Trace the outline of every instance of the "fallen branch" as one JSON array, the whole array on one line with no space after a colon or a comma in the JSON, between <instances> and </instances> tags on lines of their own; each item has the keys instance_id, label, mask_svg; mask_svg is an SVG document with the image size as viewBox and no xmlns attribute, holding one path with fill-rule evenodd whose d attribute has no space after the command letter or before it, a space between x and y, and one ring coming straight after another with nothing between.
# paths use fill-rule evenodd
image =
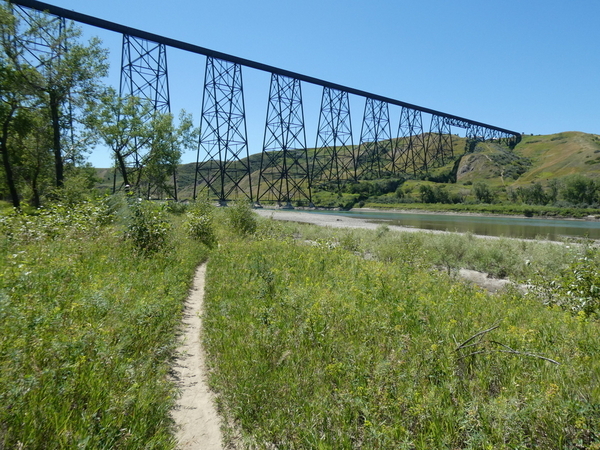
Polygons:
<instances>
[{"instance_id":1,"label":"fallen branch","mask_svg":"<svg viewBox=\"0 0 600 450\"><path fill-rule=\"evenodd\" d=\"M474 335L468 339L455 349L455 351L458 351L464 348L468 347L467 344L478 337L479 337L496 329L500 326L500 324L496 324L490 328L479 332ZM474 345L478 345L476 344L473 344L470 346Z\"/></svg>"},{"instance_id":2,"label":"fallen branch","mask_svg":"<svg viewBox=\"0 0 600 450\"><path fill-rule=\"evenodd\" d=\"M499 345L507 349L508 350L498 350L498 352L501 352L525 356L537 358L550 362L557 365L560 365L560 363L552 359L543 356L530 353L526 352L520 352L509 347L504 344L501 343L496 341L490 341L491 343Z\"/></svg>"}]
</instances>

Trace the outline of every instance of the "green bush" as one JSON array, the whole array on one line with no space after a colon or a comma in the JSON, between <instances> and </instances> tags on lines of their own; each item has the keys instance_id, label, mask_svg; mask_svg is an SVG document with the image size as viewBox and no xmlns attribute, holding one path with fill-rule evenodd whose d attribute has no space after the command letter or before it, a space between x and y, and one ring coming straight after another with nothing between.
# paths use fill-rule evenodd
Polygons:
<instances>
[{"instance_id":1,"label":"green bush","mask_svg":"<svg viewBox=\"0 0 600 450\"><path fill-rule=\"evenodd\" d=\"M186 220L185 225L186 231L189 237L198 241L210 248L213 248L217 242L213 221L213 208L207 201L198 203L186 213Z\"/></svg>"},{"instance_id":2,"label":"green bush","mask_svg":"<svg viewBox=\"0 0 600 450\"><path fill-rule=\"evenodd\" d=\"M137 201L130 205L131 215L125 234L126 239L132 242L135 249L140 252L148 254L154 253L165 248L167 244L171 227L164 210L159 206L146 201Z\"/></svg>"},{"instance_id":3,"label":"green bush","mask_svg":"<svg viewBox=\"0 0 600 450\"><path fill-rule=\"evenodd\" d=\"M247 202L236 201L229 205L226 210L226 216L229 224L234 233L241 236L246 236L254 233L257 228L257 219L253 212L250 204Z\"/></svg>"},{"instance_id":4,"label":"green bush","mask_svg":"<svg viewBox=\"0 0 600 450\"><path fill-rule=\"evenodd\" d=\"M600 319L600 256L597 249L588 248L583 254L565 268L559 276L536 282L536 292L542 294L548 304L557 305L566 310L579 314Z\"/></svg>"}]
</instances>

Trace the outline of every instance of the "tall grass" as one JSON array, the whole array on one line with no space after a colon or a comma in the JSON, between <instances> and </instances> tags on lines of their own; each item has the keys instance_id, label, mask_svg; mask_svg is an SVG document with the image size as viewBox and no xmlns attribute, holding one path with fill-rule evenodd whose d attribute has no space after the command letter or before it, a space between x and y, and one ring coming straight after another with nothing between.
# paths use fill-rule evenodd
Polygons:
<instances>
[{"instance_id":1,"label":"tall grass","mask_svg":"<svg viewBox=\"0 0 600 450\"><path fill-rule=\"evenodd\" d=\"M173 448L174 443L170 413L177 390L168 377L182 311L182 302L186 297L195 266L207 255L206 247L188 241L176 220L164 251L140 254L124 236L123 230L105 222L107 209L91 206L45 213L37 216L4 216L1 224L4 228L0 249L0 448Z\"/></svg>"},{"instance_id":2,"label":"tall grass","mask_svg":"<svg viewBox=\"0 0 600 450\"><path fill-rule=\"evenodd\" d=\"M268 240L225 243L209 262L204 339L214 371L211 378L229 422L237 427L246 448L330 449L353 448L459 449L508 448L600 448L600 336L598 323L529 300L514 292L492 297L434 270L420 259L375 261L337 245L294 245Z\"/></svg>"},{"instance_id":3,"label":"tall grass","mask_svg":"<svg viewBox=\"0 0 600 450\"><path fill-rule=\"evenodd\" d=\"M471 234L418 232L394 232L384 225L379 226L377 230L366 230L360 229L340 230L303 224L288 225L288 233L294 233L305 241L328 243L332 246L340 245L345 248L382 261L391 262L395 261L414 262L443 269L451 274L462 268L485 272L495 277L508 277L515 281L523 282L540 274L550 276L558 274L560 269L585 253L586 246L576 241L562 243L504 238L492 238L478 237Z\"/></svg>"},{"instance_id":4,"label":"tall grass","mask_svg":"<svg viewBox=\"0 0 600 450\"><path fill-rule=\"evenodd\" d=\"M219 391L221 410L245 447L302 449L377 448L600 448L600 328L584 314L572 314L511 291L493 297L455 280L454 270L465 266L524 280L536 274L554 276L590 254L581 247L425 233L393 233L389 229L338 231L266 220L256 221L245 205L215 210L201 204L184 216L171 216L167 225L165 209L146 205L137 217L124 199L113 199L111 204L90 204L67 208L58 206L31 216L5 211L0 217L0 448L174 448L173 425L169 415L177 393L169 374L182 308L195 266L209 254L204 342L210 354L212 386ZM156 234L161 245L154 251L145 251Z\"/></svg>"}]
</instances>

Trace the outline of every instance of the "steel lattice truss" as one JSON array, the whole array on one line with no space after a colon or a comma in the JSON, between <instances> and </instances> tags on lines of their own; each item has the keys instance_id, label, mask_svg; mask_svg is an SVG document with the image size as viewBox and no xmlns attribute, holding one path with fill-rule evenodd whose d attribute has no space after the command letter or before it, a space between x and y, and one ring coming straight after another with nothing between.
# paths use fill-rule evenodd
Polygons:
<instances>
[{"instance_id":1,"label":"steel lattice truss","mask_svg":"<svg viewBox=\"0 0 600 450\"><path fill-rule=\"evenodd\" d=\"M131 95L150 100L157 111L168 112L170 108L166 58L166 46L206 56L207 61L202 108L201 131L195 181L212 196L223 202L231 198L240 197L256 201L274 201L284 205L294 201L311 204L312 185L331 182L339 187L344 181L365 178L384 178L407 174L417 175L450 161L454 158L452 128L460 128L467 142L490 140L504 141L512 147L522 139L519 133L281 69L135 29L33 0L10 0L15 4L120 33L123 37L121 95ZM271 79L260 168L257 182L251 179L253 173L250 167L241 71L242 66L270 73ZM301 87L301 82L323 87L315 149L307 150ZM353 144L349 95L366 99L359 146ZM390 108L400 108L397 135L391 133ZM139 169L140 155L136 153L132 165ZM430 118L429 131L424 130L424 115ZM31 51L36 52L37 43L31 42Z\"/></svg>"},{"instance_id":2,"label":"steel lattice truss","mask_svg":"<svg viewBox=\"0 0 600 450\"><path fill-rule=\"evenodd\" d=\"M311 175L311 185L321 182L334 182L339 189L341 182L355 177L353 158L354 145L353 144L349 97L349 93L324 86L323 90L315 150L312 160Z\"/></svg>"},{"instance_id":3,"label":"steel lattice truss","mask_svg":"<svg viewBox=\"0 0 600 450\"><path fill-rule=\"evenodd\" d=\"M393 162L393 150L392 145L389 112L389 105L385 102L366 97L360 143L355 153L355 178L359 179L363 178L370 179L382 178L391 173L391 165Z\"/></svg>"},{"instance_id":4,"label":"steel lattice truss","mask_svg":"<svg viewBox=\"0 0 600 450\"><path fill-rule=\"evenodd\" d=\"M166 50L166 45L127 35L123 35L120 92L121 96L132 96L151 101L155 110L162 113L170 113L170 104Z\"/></svg>"},{"instance_id":5,"label":"steel lattice truss","mask_svg":"<svg viewBox=\"0 0 600 450\"><path fill-rule=\"evenodd\" d=\"M252 201L251 170L248 149L241 65L214 58L208 56L206 66L202 110L201 129L197 160L194 190L195 199L198 191L205 190L207 196L214 195L221 203L233 199L242 198Z\"/></svg>"},{"instance_id":6,"label":"steel lattice truss","mask_svg":"<svg viewBox=\"0 0 600 450\"><path fill-rule=\"evenodd\" d=\"M39 68L55 58L60 58L60 54L66 49L67 42L60 40L60 36L66 28L66 19L62 17L49 17L41 12L22 7L17 5L13 9L15 16L28 28L38 29L38 32L32 35L22 34L22 41L25 46L25 52L22 56L25 60L34 67ZM58 46L53 44L59 42Z\"/></svg>"},{"instance_id":7,"label":"steel lattice truss","mask_svg":"<svg viewBox=\"0 0 600 450\"><path fill-rule=\"evenodd\" d=\"M15 5L12 10L21 23L21 28L26 29L30 28L38 30L33 35L25 33L21 35L25 52L20 56L23 60L43 73L47 67L52 65L61 59L68 49L69 43L65 33L67 26L66 17L49 16L39 11ZM61 119L67 126L63 127L62 140L64 144L74 147L74 136L73 119L74 113L70 92L60 107L62 115ZM65 157L74 160L72 152L67 151Z\"/></svg>"},{"instance_id":8,"label":"steel lattice truss","mask_svg":"<svg viewBox=\"0 0 600 450\"><path fill-rule=\"evenodd\" d=\"M166 49L166 45L123 33L121 67L120 90L120 97L135 97L145 100L150 101L154 111L161 113L170 113L170 103ZM136 178L136 187L140 184L143 166L143 156L140 144L136 141L133 149L130 149L131 156L128 161L130 172ZM148 197L158 188L149 181L147 188ZM177 198L177 191L176 176L174 175L172 192L175 199ZM151 115L145 118L149 121L153 118Z\"/></svg>"},{"instance_id":9,"label":"steel lattice truss","mask_svg":"<svg viewBox=\"0 0 600 450\"><path fill-rule=\"evenodd\" d=\"M257 203L262 200L275 201L279 204L289 205L292 200L307 201L311 203L309 171L304 124L301 87L300 80L272 73L266 124L257 195Z\"/></svg>"},{"instance_id":10,"label":"steel lattice truss","mask_svg":"<svg viewBox=\"0 0 600 450\"><path fill-rule=\"evenodd\" d=\"M427 169L427 155L425 151L426 147L421 111L415 110L410 108L402 107L401 112L397 136L395 143L396 150L395 151L394 169L399 173L409 173L416 174Z\"/></svg>"},{"instance_id":11,"label":"steel lattice truss","mask_svg":"<svg viewBox=\"0 0 600 450\"><path fill-rule=\"evenodd\" d=\"M452 135L450 126L441 116L433 115L431 119L430 131L428 135L427 147L429 167L442 166L453 157Z\"/></svg>"}]
</instances>

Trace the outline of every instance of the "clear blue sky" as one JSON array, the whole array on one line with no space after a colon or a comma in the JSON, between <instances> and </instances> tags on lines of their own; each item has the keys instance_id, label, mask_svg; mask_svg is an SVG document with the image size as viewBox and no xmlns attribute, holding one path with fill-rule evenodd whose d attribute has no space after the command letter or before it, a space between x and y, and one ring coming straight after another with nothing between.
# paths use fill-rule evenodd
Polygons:
<instances>
[{"instance_id":1,"label":"clear blue sky","mask_svg":"<svg viewBox=\"0 0 600 450\"><path fill-rule=\"evenodd\" d=\"M254 0L193 1L189 0L47 0L51 4L230 54L474 120L528 134L550 134L565 131L581 131L600 134L600 2L593 0L418 0ZM167 49L172 110L176 113L183 108L192 113L197 124L200 119L205 57ZM261 151L268 92L268 75L248 69L243 74L251 154ZM321 90L304 85L307 146L314 146ZM111 51L111 84L118 86L121 44L121 36L84 26L86 36L98 35ZM354 140L358 141L362 116L362 100L354 99L352 105ZM111 160L105 151L96 151L89 159L96 166L108 166ZM184 155L184 162L195 161L195 152Z\"/></svg>"}]
</instances>

